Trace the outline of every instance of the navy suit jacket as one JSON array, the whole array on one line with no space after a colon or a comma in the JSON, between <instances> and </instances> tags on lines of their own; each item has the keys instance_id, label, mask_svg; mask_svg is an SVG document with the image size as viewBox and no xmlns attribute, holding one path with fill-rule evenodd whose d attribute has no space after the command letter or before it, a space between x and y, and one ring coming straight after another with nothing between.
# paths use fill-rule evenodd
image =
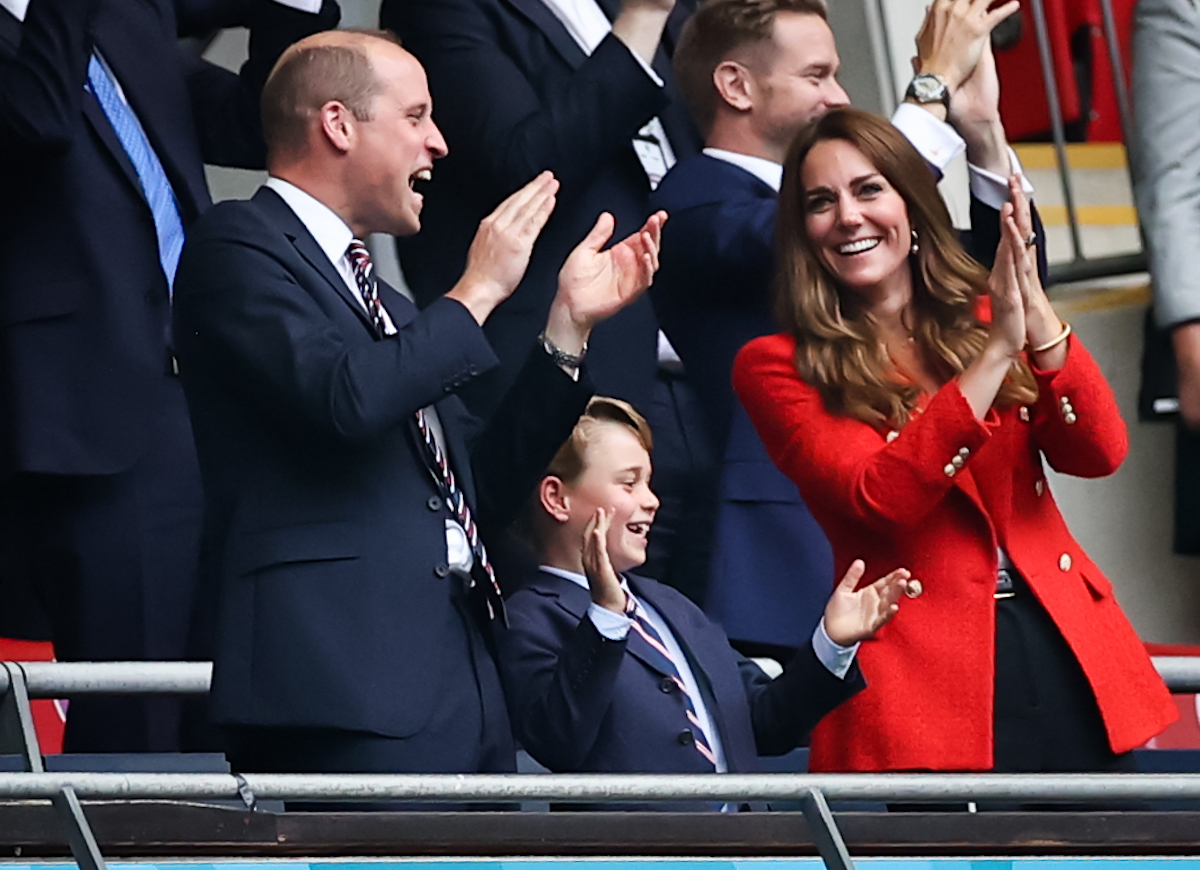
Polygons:
<instances>
[{"instance_id":1,"label":"navy suit jacket","mask_svg":"<svg viewBox=\"0 0 1200 870\"><path fill-rule=\"evenodd\" d=\"M88 61L94 46L109 63L154 147L173 186L185 228L210 205L202 164L262 167L265 156L258 116L258 92L280 52L297 38L337 25L337 5L328 2L320 15L306 14L263 0L246 5L252 32L250 58L239 76L202 61L177 47L177 21L168 0L32 0L24 24L0 8L0 422L0 479L19 470L60 474L109 474L130 468L142 453L150 410L161 405L168 363L170 309L151 213L132 165L95 97L84 89Z\"/></svg>"},{"instance_id":2,"label":"navy suit jacket","mask_svg":"<svg viewBox=\"0 0 1200 870\"><path fill-rule=\"evenodd\" d=\"M679 738L688 725L682 698L639 634L631 630L624 641L605 640L587 616L590 593L572 581L541 571L508 601L510 628L499 635L500 660L515 734L527 752L553 771L626 772L704 772L712 769L693 746ZM631 590L661 614L686 653L719 732L729 772L757 772L759 755L780 755L803 743L808 733L824 714L866 686L856 663L843 681L822 666L809 646L800 650L776 681L731 648L724 633L681 593L647 578L628 575Z\"/></svg>"},{"instance_id":3,"label":"navy suit jacket","mask_svg":"<svg viewBox=\"0 0 1200 870\"><path fill-rule=\"evenodd\" d=\"M378 339L353 293L290 208L266 187L250 201L221 203L196 223L184 253L177 282L175 321L183 382L193 420L207 500L206 529L215 558L206 580L219 586L212 706L217 721L244 725L328 727L402 737L421 731L441 693L477 693L466 642L452 632L452 575L448 575L444 522L450 513L429 468L414 420L416 409L434 403L443 426L449 459L480 525L509 522L574 424L590 395L589 385L567 376L536 346L508 398L485 431L479 432L454 393L498 363L479 327L463 305L446 298L420 311L385 284L379 290L399 334Z\"/></svg>"},{"instance_id":4,"label":"navy suit jacket","mask_svg":"<svg viewBox=\"0 0 1200 870\"><path fill-rule=\"evenodd\" d=\"M777 331L773 313L777 192L753 174L726 161L700 154L675 166L651 197L652 206L667 210L671 217L664 229L660 270L650 291L661 326L679 354L704 410L711 436L723 461L716 529L705 610L735 639L797 647L812 634L834 582L832 556L827 540L790 480L775 468L732 390L731 375L735 355L748 340ZM962 237L968 252L983 264L991 264L999 238L998 212L972 197L972 231ZM1035 214L1035 227L1041 238L1041 226Z\"/></svg>"},{"instance_id":5,"label":"navy suit jacket","mask_svg":"<svg viewBox=\"0 0 1200 870\"><path fill-rule=\"evenodd\" d=\"M401 265L420 305L426 305L450 289L460 273L478 222L507 196L544 169L552 170L561 183L556 209L541 236L521 287L489 319L485 330L501 361L500 383L510 381L546 318L562 261L605 210L615 215L617 240L638 229L648 214L649 183L631 143L640 127L658 115L680 160L696 152L700 141L674 84L668 55L690 8L690 0L681 0L671 18L653 67L666 84L660 88L616 37L607 36L588 57L542 0L383 0L381 19L425 65L434 102L434 117L449 143L449 155L436 165L432 191L421 215L425 233L400 242ZM656 367L656 325L650 300L643 298L594 331L589 350L590 371L598 390L648 408ZM600 0L610 17L620 5L614 0ZM497 379L488 378L487 391L495 396Z\"/></svg>"}]
</instances>

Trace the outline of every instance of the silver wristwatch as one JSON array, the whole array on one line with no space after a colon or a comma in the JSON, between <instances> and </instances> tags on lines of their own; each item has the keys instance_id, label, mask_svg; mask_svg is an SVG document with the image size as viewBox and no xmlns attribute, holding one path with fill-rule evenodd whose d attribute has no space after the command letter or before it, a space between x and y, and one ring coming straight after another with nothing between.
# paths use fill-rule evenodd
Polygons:
<instances>
[{"instance_id":1,"label":"silver wristwatch","mask_svg":"<svg viewBox=\"0 0 1200 870\"><path fill-rule=\"evenodd\" d=\"M942 76L930 73L919 73L911 81L906 91L906 98L910 98L921 104L927 104L939 102L949 109L950 97L950 90Z\"/></svg>"}]
</instances>

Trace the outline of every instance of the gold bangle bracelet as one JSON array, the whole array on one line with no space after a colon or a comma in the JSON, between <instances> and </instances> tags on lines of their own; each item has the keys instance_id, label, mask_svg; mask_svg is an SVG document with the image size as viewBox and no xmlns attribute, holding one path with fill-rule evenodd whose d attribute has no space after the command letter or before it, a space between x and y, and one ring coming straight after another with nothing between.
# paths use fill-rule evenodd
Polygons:
<instances>
[{"instance_id":1,"label":"gold bangle bracelet","mask_svg":"<svg viewBox=\"0 0 1200 870\"><path fill-rule=\"evenodd\" d=\"M1040 353L1052 349L1065 341L1070 335L1072 331L1072 327L1068 324L1064 323L1061 333L1051 340L1039 346L1030 348L1031 353Z\"/></svg>"}]
</instances>

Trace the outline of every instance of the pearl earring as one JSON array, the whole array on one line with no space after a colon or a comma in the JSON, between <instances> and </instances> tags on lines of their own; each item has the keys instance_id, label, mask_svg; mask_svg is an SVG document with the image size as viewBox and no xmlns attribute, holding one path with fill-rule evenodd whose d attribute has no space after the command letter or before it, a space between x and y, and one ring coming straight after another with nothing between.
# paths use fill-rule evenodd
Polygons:
<instances>
[{"instance_id":1,"label":"pearl earring","mask_svg":"<svg viewBox=\"0 0 1200 870\"><path fill-rule=\"evenodd\" d=\"M914 228L911 232L911 239L910 254L914 255L918 253L920 249L918 235Z\"/></svg>"}]
</instances>

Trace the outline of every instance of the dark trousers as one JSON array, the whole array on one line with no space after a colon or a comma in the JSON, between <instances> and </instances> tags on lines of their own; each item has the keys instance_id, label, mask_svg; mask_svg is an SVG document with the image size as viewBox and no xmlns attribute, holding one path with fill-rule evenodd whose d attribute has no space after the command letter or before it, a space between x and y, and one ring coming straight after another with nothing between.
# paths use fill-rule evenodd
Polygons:
<instances>
[{"instance_id":1,"label":"dark trousers","mask_svg":"<svg viewBox=\"0 0 1200 870\"><path fill-rule=\"evenodd\" d=\"M709 574L718 501L719 467L697 397L683 375L660 368L650 408L639 408L651 426L654 438L652 487L661 502L649 539L647 562L638 572L678 589L699 606L703 606Z\"/></svg>"},{"instance_id":2,"label":"dark trousers","mask_svg":"<svg viewBox=\"0 0 1200 870\"><path fill-rule=\"evenodd\" d=\"M167 660L182 658L196 582L203 496L189 419L177 380L170 380L165 401L147 422L146 449L132 468L113 475L81 476L22 474L5 483L1 496L6 527L4 564L8 567L7 581L22 585L48 618L57 659L67 661ZM64 747L67 752L118 752L173 751L178 748L180 705L176 698L81 697L70 700Z\"/></svg>"},{"instance_id":3,"label":"dark trousers","mask_svg":"<svg viewBox=\"0 0 1200 870\"><path fill-rule=\"evenodd\" d=\"M224 726L226 754L235 772L288 773L501 773L516 772L515 750L498 671L478 620L469 613L464 599L456 598L445 637L441 682L445 688L426 725L418 733L402 738L336 728ZM307 802L287 802L288 809L310 810L453 809L453 805L380 802L346 804Z\"/></svg>"},{"instance_id":4,"label":"dark trousers","mask_svg":"<svg viewBox=\"0 0 1200 870\"><path fill-rule=\"evenodd\" d=\"M994 728L995 772L1118 772L1135 770L1132 753L1114 754L1109 747L1107 736L1093 693L1075 657L1052 620L1022 579L1015 577L1015 596L996 600L996 626Z\"/></svg>"},{"instance_id":5,"label":"dark trousers","mask_svg":"<svg viewBox=\"0 0 1200 870\"><path fill-rule=\"evenodd\" d=\"M1098 706L1081 667L1053 621L1021 577L1013 571L1014 595L996 600L994 711L994 773L1030 773L1135 772L1137 767L1132 752L1116 754L1110 748ZM1005 811L1094 810L1097 805L1073 803L990 803L978 805L980 810ZM962 804L934 803L889 803L892 812L962 811L967 807ZM1137 806L1104 806L1108 809L1133 809Z\"/></svg>"}]
</instances>

